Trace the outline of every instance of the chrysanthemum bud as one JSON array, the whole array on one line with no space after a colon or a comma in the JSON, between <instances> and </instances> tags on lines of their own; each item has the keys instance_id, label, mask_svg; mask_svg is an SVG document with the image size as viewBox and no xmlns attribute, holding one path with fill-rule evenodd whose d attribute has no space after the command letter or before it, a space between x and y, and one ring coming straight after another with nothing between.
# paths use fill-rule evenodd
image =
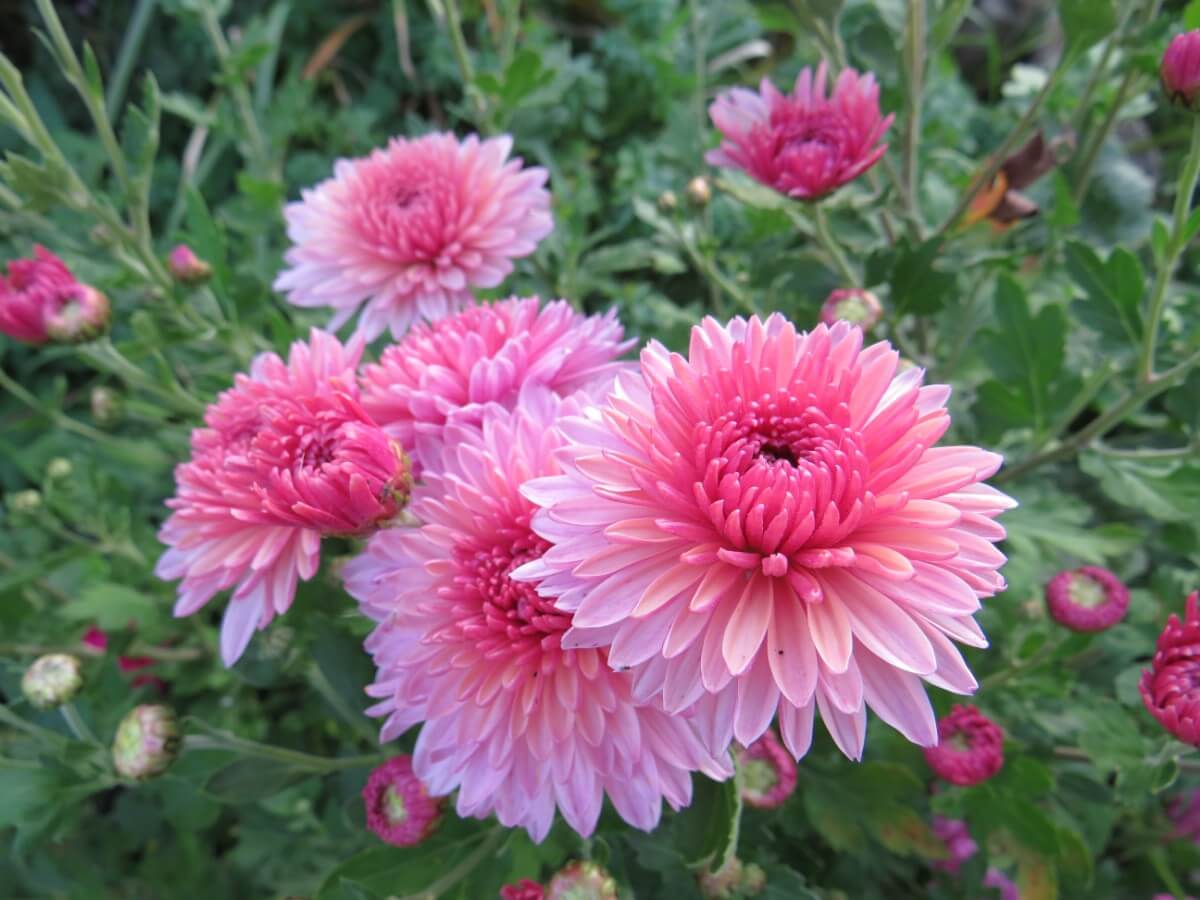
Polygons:
<instances>
[{"instance_id":1,"label":"chrysanthemum bud","mask_svg":"<svg viewBox=\"0 0 1200 900\"><path fill-rule=\"evenodd\" d=\"M617 900L618 896L616 881L603 867L592 861L576 861L571 863L557 873L550 882L546 896L547 900Z\"/></svg>"},{"instance_id":2,"label":"chrysanthemum bud","mask_svg":"<svg viewBox=\"0 0 1200 900\"><path fill-rule=\"evenodd\" d=\"M86 340L96 336L107 327L109 315L108 300L98 290L77 280L60 258L42 246L35 246L34 257L10 261L6 277L0 275L0 333L28 343L41 344L49 340L68 342Z\"/></svg>"},{"instance_id":3,"label":"chrysanthemum bud","mask_svg":"<svg viewBox=\"0 0 1200 900\"><path fill-rule=\"evenodd\" d=\"M1130 597L1128 588L1109 570L1095 566L1085 566L1078 569L1062 571L1049 581L1045 590L1047 607L1052 618L1066 627L1079 632L1094 632L1106 630L1123 619L1128 609Z\"/></svg>"},{"instance_id":4,"label":"chrysanthemum bud","mask_svg":"<svg viewBox=\"0 0 1200 900\"><path fill-rule=\"evenodd\" d=\"M933 816L932 831L946 845L947 857L933 863L934 867L952 875L957 874L962 865L976 854L979 846L972 837L965 821L937 816Z\"/></svg>"},{"instance_id":5,"label":"chrysanthemum bud","mask_svg":"<svg viewBox=\"0 0 1200 900\"><path fill-rule=\"evenodd\" d=\"M693 204L700 207L706 206L711 201L711 187L708 179L703 176L697 176L687 183L686 192L689 201Z\"/></svg>"},{"instance_id":6,"label":"chrysanthemum bud","mask_svg":"<svg viewBox=\"0 0 1200 900\"><path fill-rule=\"evenodd\" d=\"M754 897L761 893L766 884L765 872L756 864L745 865L738 857L731 857L719 870L702 872L698 877L701 895L708 900L738 900Z\"/></svg>"},{"instance_id":7,"label":"chrysanthemum bud","mask_svg":"<svg viewBox=\"0 0 1200 900\"><path fill-rule=\"evenodd\" d=\"M392 758L373 770L362 792L365 806L368 827L385 842L394 846L410 846L422 843L434 830L438 822L441 802L438 798L431 797L424 785L413 772L411 756L404 755Z\"/></svg>"},{"instance_id":8,"label":"chrysanthemum bud","mask_svg":"<svg viewBox=\"0 0 1200 900\"><path fill-rule=\"evenodd\" d=\"M112 750L114 767L119 774L132 780L144 780L160 774L168 768L177 755L181 742L180 729L174 712L171 708L161 705L139 705L129 712L122 720L118 727Z\"/></svg>"},{"instance_id":9,"label":"chrysanthemum bud","mask_svg":"<svg viewBox=\"0 0 1200 900\"><path fill-rule=\"evenodd\" d=\"M795 760L779 741L773 731L769 730L747 748L737 753L740 789L743 802L752 807L763 809L774 809L782 805L796 788L797 773Z\"/></svg>"},{"instance_id":10,"label":"chrysanthemum bud","mask_svg":"<svg viewBox=\"0 0 1200 900\"><path fill-rule=\"evenodd\" d=\"M40 492L34 489L26 489L14 493L9 496L8 501L11 510L15 513L31 513L37 510L42 505L42 498Z\"/></svg>"},{"instance_id":11,"label":"chrysanthemum bud","mask_svg":"<svg viewBox=\"0 0 1200 900\"><path fill-rule=\"evenodd\" d=\"M661 193L657 199L657 203L658 209L662 212L667 213L675 211L678 206L678 198L674 191L666 190Z\"/></svg>"},{"instance_id":12,"label":"chrysanthemum bud","mask_svg":"<svg viewBox=\"0 0 1200 900\"><path fill-rule=\"evenodd\" d=\"M866 333L879 322L883 313L882 304L872 292L860 289L837 289L831 292L822 306L821 321L828 325L832 325L841 320L857 325Z\"/></svg>"},{"instance_id":13,"label":"chrysanthemum bud","mask_svg":"<svg viewBox=\"0 0 1200 900\"><path fill-rule=\"evenodd\" d=\"M201 283L209 279L212 274L212 268L210 264L198 257L190 247L185 244L180 244L170 251L168 258L168 268L172 277L181 282L187 284Z\"/></svg>"},{"instance_id":14,"label":"chrysanthemum bud","mask_svg":"<svg viewBox=\"0 0 1200 900\"><path fill-rule=\"evenodd\" d=\"M1156 650L1149 669L1143 671L1139 689L1145 706L1164 728L1180 740L1193 746L1200 746L1200 673L1200 590L1188 596L1183 621L1172 613L1158 639Z\"/></svg>"},{"instance_id":15,"label":"chrysanthemum bud","mask_svg":"<svg viewBox=\"0 0 1200 900\"><path fill-rule=\"evenodd\" d=\"M47 464L46 475L47 479L54 481L63 480L71 476L73 469L70 460L62 457L55 457Z\"/></svg>"},{"instance_id":16,"label":"chrysanthemum bud","mask_svg":"<svg viewBox=\"0 0 1200 900\"><path fill-rule=\"evenodd\" d=\"M21 684L23 694L32 705L40 709L47 709L59 706L69 701L76 695L83 684L79 659L68 654L54 653L39 657L25 672Z\"/></svg>"},{"instance_id":17,"label":"chrysanthemum bud","mask_svg":"<svg viewBox=\"0 0 1200 900\"><path fill-rule=\"evenodd\" d=\"M90 396L90 409L92 417L99 425L112 425L119 419L121 406L119 396L111 389L100 385L92 390Z\"/></svg>"},{"instance_id":18,"label":"chrysanthemum bud","mask_svg":"<svg viewBox=\"0 0 1200 900\"><path fill-rule=\"evenodd\" d=\"M529 879L523 879L519 882L502 886L500 890L500 900L545 900L545 890L542 885Z\"/></svg>"},{"instance_id":19,"label":"chrysanthemum bud","mask_svg":"<svg viewBox=\"0 0 1200 900\"><path fill-rule=\"evenodd\" d=\"M953 784L963 787L978 784L991 778L1002 768L1004 760L1003 751L1004 734L1000 727L985 716L975 706L956 704L948 715L938 721L939 744L925 748L924 753L927 762L935 774Z\"/></svg>"},{"instance_id":20,"label":"chrysanthemum bud","mask_svg":"<svg viewBox=\"0 0 1200 900\"><path fill-rule=\"evenodd\" d=\"M1189 109L1196 110L1200 99L1200 28L1176 36L1169 44L1162 58L1160 69L1160 75L1163 88L1172 101Z\"/></svg>"},{"instance_id":21,"label":"chrysanthemum bud","mask_svg":"<svg viewBox=\"0 0 1200 900\"><path fill-rule=\"evenodd\" d=\"M109 302L103 293L86 284L77 284L69 296L63 298L57 309L47 313L45 321L46 334L51 340L62 343L75 343L90 340L102 334L108 327L110 312Z\"/></svg>"}]
</instances>

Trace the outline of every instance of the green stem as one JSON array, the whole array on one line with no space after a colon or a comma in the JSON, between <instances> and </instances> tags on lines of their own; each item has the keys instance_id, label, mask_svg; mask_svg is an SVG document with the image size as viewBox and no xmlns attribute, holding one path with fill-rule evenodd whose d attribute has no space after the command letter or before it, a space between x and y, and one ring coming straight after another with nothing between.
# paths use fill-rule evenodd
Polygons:
<instances>
[{"instance_id":1,"label":"green stem","mask_svg":"<svg viewBox=\"0 0 1200 900\"><path fill-rule=\"evenodd\" d=\"M464 82L464 91L476 110L481 128L490 125L486 101L481 91L477 87L473 62L462 29L461 15L457 0L443 0L447 30L452 46L454 56Z\"/></svg>"},{"instance_id":2,"label":"green stem","mask_svg":"<svg viewBox=\"0 0 1200 900\"><path fill-rule=\"evenodd\" d=\"M1116 366L1109 361L1104 363L1086 380L1077 394L1059 414L1052 424L1033 446L1034 451L1039 450L1064 432L1079 415L1095 398L1098 393L1116 372Z\"/></svg>"},{"instance_id":3,"label":"green stem","mask_svg":"<svg viewBox=\"0 0 1200 900\"><path fill-rule=\"evenodd\" d=\"M1140 74L1137 70L1131 68L1124 76L1119 86L1113 102L1099 128L1094 134L1088 135L1086 145L1080 157L1072 199L1075 206L1079 206L1084 200L1095 164L1103 147L1116 122L1117 117Z\"/></svg>"},{"instance_id":4,"label":"green stem","mask_svg":"<svg viewBox=\"0 0 1200 900\"><path fill-rule=\"evenodd\" d=\"M446 893L474 870L484 858L498 847L502 840L507 840L510 834L507 829L497 827L492 829L479 846L447 873L430 884L419 894L412 897L398 898L398 900L413 900L440 897Z\"/></svg>"},{"instance_id":5,"label":"green stem","mask_svg":"<svg viewBox=\"0 0 1200 900\"><path fill-rule=\"evenodd\" d=\"M29 722L11 711L6 705L0 704L0 723L25 732L44 741L55 743L61 743L67 740L64 735Z\"/></svg>"},{"instance_id":6,"label":"green stem","mask_svg":"<svg viewBox=\"0 0 1200 900\"><path fill-rule=\"evenodd\" d=\"M1174 204L1172 232L1164 259L1157 273L1150 301L1149 313L1138 365L1138 378L1143 381L1151 381L1154 376L1154 365L1158 333L1171 277L1187 243L1188 216L1200 171L1200 116L1193 119L1190 147L1178 185Z\"/></svg>"},{"instance_id":7,"label":"green stem","mask_svg":"<svg viewBox=\"0 0 1200 900\"><path fill-rule=\"evenodd\" d=\"M823 207L820 203L807 204L807 209L814 226L814 233L819 243L830 258L842 277L847 283L848 287L861 287L861 278L855 271L832 235Z\"/></svg>"},{"instance_id":8,"label":"green stem","mask_svg":"<svg viewBox=\"0 0 1200 900\"><path fill-rule=\"evenodd\" d=\"M73 704L68 702L59 707L60 713L74 736L81 742L101 746L99 741L84 721Z\"/></svg>"},{"instance_id":9,"label":"green stem","mask_svg":"<svg viewBox=\"0 0 1200 900\"><path fill-rule=\"evenodd\" d=\"M204 735L187 735L184 741L184 750L231 750L243 755L276 761L309 771L325 773L377 765L385 759L383 754L340 757L324 757L247 740L213 728L195 720L188 720L193 724L197 724L208 733Z\"/></svg>"},{"instance_id":10,"label":"green stem","mask_svg":"<svg viewBox=\"0 0 1200 900\"><path fill-rule=\"evenodd\" d=\"M907 112L903 148L903 188L902 196L908 218L915 223L920 223L919 202L918 157L922 107L922 96L926 63L925 56L926 11L925 0L909 0L905 40L905 59L908 77L908 90L906 94Z\"/></svg>"},{"instance_id":11,"label":"green stem","mask_svg":"<svg viewBox=\"0 0 1200 900\"><path fill-rule=\"evenodd\" d=\"M230 86L231 97L250 145L250 157L266 172L271 171L266 142L258 124L250 94L242 80L238 78L232 80ZM201 17L203 25L222 69L225 69L232 54L230 46L222 29L213 4L204 2L201 6Z\"/></svg>"},{"instance_id":12,"label":"green stem","mask_svg":"<svg viewBox=\"0 0 1200 900\"><path fill-rule=\"evenodd\" d=\"M50 409L34 395L0 369L0 385L35 413L43 416L62 429L72 432L93 441L105 443L110 440L109 436L75 420L58 411Z\"/></svg>"},{"instance_id":13,"label":"green stem","mask_svg":"<svg viewBox=\"0 0 1200 900\"><path fill-rule=\"evenodd\" d=\"M109 115L116 120L134 67L157 5L157 0L139 0L126 29L106 94L105 105Z\"/></svg>"},{"instance_id":14,"label":"green stem","mask_svg":"<svg viewBox=\"0 0 1200 900\"><path fill-rule=\"evenodd\" d=\"M319 666L314 663L309 666L307 671L309 683L330 705L344 722L358 731L370 745L375 745L379 739L375 729L367 720L362 712L352 709L332 685Z\"/></svg>"}]
</instances>

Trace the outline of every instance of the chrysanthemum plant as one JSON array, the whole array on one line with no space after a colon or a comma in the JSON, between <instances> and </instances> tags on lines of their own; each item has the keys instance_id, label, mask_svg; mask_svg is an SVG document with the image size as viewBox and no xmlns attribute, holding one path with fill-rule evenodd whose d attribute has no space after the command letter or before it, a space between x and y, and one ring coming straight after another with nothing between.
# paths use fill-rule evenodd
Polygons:
<instances>
[{"instance_id":1,"label":"chrysanthemum plant","mask_svg":"<svg viewBox=\"0 0 1200 900\"><path fill-rule=\"evenodd\" d=\"M1199 786L1200 336L1193 201L1200 165L1200 4L1064 0L1021 30L959 0L582 4L567 13L513 3L399 2L342 13L325 4L139 0L129 11L39 0L6 14L0 69L0 772L0 881L15 896L166 896L451 897L1121 897L1200 894L1194 807Z\"/></svg>"}]
</instances>

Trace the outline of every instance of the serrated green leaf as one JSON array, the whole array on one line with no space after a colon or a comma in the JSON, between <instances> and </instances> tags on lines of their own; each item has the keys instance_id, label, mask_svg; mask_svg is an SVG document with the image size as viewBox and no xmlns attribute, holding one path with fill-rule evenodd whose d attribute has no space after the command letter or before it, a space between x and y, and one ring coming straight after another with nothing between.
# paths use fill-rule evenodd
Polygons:
<instances>
[{"instance_id":1,"label":"serrated green leaf","mask_svg":"<svg viewBox=\"0 0 1200 900\"><path fill-rule=\"evenodd\" d=\"M1089 246L1079 242L1069 242L1066 251L1067 265L1074 281L1084 291L1085 299L1072 303L1072 310L1082 322L1100 334L1107 348L1118 350L1131 350L1141 339L1143 329L1139 305L1145 288L1145 275L1140 263L1134 255L1123 248L1115 248L1104 262Z\"/></svg>"},{"instance_id":2,"label":"serrated green leaf","mask_svg":"<svg viewBox=\"0 0 1200 900\"><path fill-rule=\"evenodd\" d=\"M1194 521L1197 506L1200 502L1200 465L1178 462L1117 458L1096 453L1085 453L1080 458L1080 469L1098 480L1104 493L1115 501L1159 520L1171 522Z\"/></svg>"}]
</instances>

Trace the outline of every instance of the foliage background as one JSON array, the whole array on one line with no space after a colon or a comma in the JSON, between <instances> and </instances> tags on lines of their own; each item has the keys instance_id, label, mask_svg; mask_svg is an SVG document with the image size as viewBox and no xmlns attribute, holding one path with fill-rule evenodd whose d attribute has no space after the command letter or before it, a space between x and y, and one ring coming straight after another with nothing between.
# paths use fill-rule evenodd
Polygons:
<instances>
[{"instance_id":1,"label":"foliage background","mask_svg":"<svg viewBox=\"0 0 1200 900\"><path fill-rule=\"evenodd\" d=\"M505 285L505 292L567 298L590 312L616 305L630 333L680 347L699 316L780 310L804 327L815 321L824 295L847 280L800 211L744 179L710 172L701 159L715 140L705 107L716 89L768 77L781 86L823 55L878 73L884 109L897 112L887 164L828 203L833 232L855 277L878 292L890 313L878 332L954 389L952 440L1006 453L1005 486L1023 505L1006 517L1009 588L979 616L993 647L967 655L982 684L977 703L1008 732L1006 769L988 785L934 792L919 750L873 720L862 766L844 760L820 730L792 801L779 813L744 812L737 852L768 869L768 897L974 897L989 862L1013 874L1026 897L1137 897L1188 886L1200 848L1170 837L1163 796L1200 786L1197 763L1143 711L1135 683L1165 617L1196 584L1200 491L1197 254L1184 250L1157 338L1159 383L1137 379L1152 282L1176 249L1170 211L1192 120L1164 103L1154 79L1169 34L1200 19L1196 4L1078 0L1011 8L997 23L962 0L773 2L642 0L360 2L176 0L55 4L69 45L90 44L105 82L91 89L85 59L73 70L31 1L2 0L0 42L62 159L30 145L0 114L0 257L26 255L34 241L48 245L114 302L112 341L45 350L0 341L0 688L7 701L0 738L0 883L18 897L217 897L410 895L469 858L482 861L443 895L485 898L516 877L544 878L567 859L591 854L640 897L697 897L691 867L730 846L730 792L700 784L696 807L642 836L607 815L586 845L561 825L542 846L478 823L450 822L415 852L384 848L364 827L359 792L376 749L374 724L361 715L371 665L359 646L366 629L337 581L337 545L287 617L255 640L242 664L227 672L216 662L216 608L184 621L170 618L174 589L151 574L172 471L204 406L257 351L285 346L323 317L286 306L269 288L285 244L279 205L328 174L335 157L362 155L391 136L437 129L511 131L519 154L550 169L557 229ZM1075 135L1061 166L1030 189L1042 214L1011 229L944 227L987 160L1015 130ZM168 775L134 789L116 783L103 750L124 711L161 693L117 670L115 654L145 655L196 739ZM1086 562L1110 566L1134 588L1128 620L1100 636L1071 636L1046 617L1040 589L1056 570ZM90 624L110 631L109 654L86 656L87 687L77 706L99 743L74 740L57 713L38 714L20 700L19 675L38 651L78 647ZM940 848L927 826L932 812L966 818L982 848L957 880L932 872ZM216 268L210 285L189 290L155 274L154 261L182 240ZM711 204L690 203L684 185L700 173L715 179ZM96 136L95 110L116 126L110 146ZM41 493L36 510L13 501L31 488ZM451 40L454 13L461 12L465 47ZM69 477L46 474L56 458L71 462ZM109 153L118 147L130 173L124 182ZM70 79L93 91L90 111Z\"/></svg>"}]
</instances>

